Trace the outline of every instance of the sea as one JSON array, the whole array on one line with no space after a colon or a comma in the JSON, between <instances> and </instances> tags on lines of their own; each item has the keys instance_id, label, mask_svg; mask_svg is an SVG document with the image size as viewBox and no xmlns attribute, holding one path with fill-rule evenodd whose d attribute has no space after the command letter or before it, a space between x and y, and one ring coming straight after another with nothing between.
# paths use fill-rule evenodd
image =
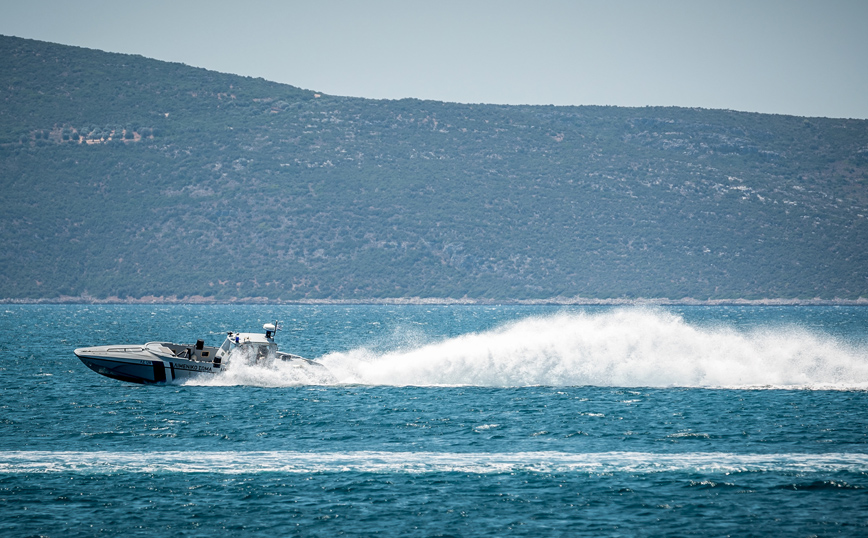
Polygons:
<instances>
[{"instance_id":1,"label":"sea","mask_svg":"<svg viewBox=\"0 0 868 538\"><path fill-rule=\"evenodd\" d=\"M175 536L377 536L381 537L594 536L868 536L868 307L724 306L656 307L465 305L0 305L0 537ZM327 368L327 376L274 361L231 360L225 371L178 384L138 385L110 379L88 369L72 354L75 347L166 341L220 345L228 331L254 332L279 319L279 349L315 359Z\"/></svg>"}]
</instances>

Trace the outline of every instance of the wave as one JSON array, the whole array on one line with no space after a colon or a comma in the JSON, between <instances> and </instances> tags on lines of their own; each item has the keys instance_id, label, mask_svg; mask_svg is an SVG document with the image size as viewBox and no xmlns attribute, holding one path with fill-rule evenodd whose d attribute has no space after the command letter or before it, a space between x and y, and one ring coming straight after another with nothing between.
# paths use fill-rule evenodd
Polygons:
<instances>
[{"instance_id":1,"label":"wave","mask_svg":"<svg viewBox=\"0 0 868 538\"><path fill-rule=\"evenodd\" d=\"M675 454L632 452L572 453L546 451L506 453L391 452L375 451L321 452L266 451L174 452L100 452L10 451L0 453L0 474L75 472L102 474L123 472L158 473L197 473L242 474L272 472L295 473L340 472L405 473L457 472L483 474L522 472L654 473L665 472L735 473L744 472L830 473L845 472L863 473L868 471L868 454L852 453L794 454L748 454L695 452Z\"/></svg>"},{"instance_id":2,"label":"wave","mask_svg":"<svg viewBox=\"0 0 868 538\"><path fill-rule=\"evenodd\" d=\"M868 390L868 348L840 341L831 336L795 326L770 326L741 331L729 326L697 326L670 312L632 308L599 313L573 313L523 319L488 331L463 335L383 352L363 347L344 352L331 353L317 359L331 374L327 376L281 364L231 366L206 384L233 385L286 386L305 384L351 384L399 386L482 386L486 387L567 386L835 389L844 390Z\"/></svg>"}]
</instances>

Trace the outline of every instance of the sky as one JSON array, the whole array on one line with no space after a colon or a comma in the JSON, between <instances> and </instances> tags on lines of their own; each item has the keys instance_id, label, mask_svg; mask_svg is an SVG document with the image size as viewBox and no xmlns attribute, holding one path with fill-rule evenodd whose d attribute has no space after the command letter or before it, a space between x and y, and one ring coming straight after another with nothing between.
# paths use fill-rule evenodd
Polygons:
<instances>
[{"instance_id":1,"label":"sky","mask_svg":"<svg viewBox=\"0 0 868 538\"><path fill-rule=\"evenodd\" d=\"M796 115L868 119L868 0L732 0L559 1L469 0L274 1L92 0L77 2L54 0L0 0L0 34L145 56L230 73L263 78L334 95L395 99L408 97L468 103L698 107Z\"/></svg>"}]
</instances>

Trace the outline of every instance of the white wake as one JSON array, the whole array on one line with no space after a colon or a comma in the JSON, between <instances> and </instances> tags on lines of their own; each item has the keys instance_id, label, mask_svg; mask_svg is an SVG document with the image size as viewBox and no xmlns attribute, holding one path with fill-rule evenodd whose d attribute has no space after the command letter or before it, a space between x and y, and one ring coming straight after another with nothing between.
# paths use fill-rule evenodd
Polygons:
<instances>
[{"instance_id":1,"label":"white wake","mask_svg":"<svg viewBox=\"0 0 868 538\"><path fill-rule=\"evenodd\" d=\"M487 474L523 472L578 472L608 474L616 472L640 473L693 472L728 474L746 472L828 473L843 472L864 473L868 468L868 455L859 453L824 453L742 454L722 452L655 453L635 452L566 453L553 451L478 453L355 451L344 452L234 451L208 452L209 451L165 452L82 452L18 451L0 452L0 475L40 473L64 473L113 474L121 472L160 473L192 473L249 474L269 472L295 473L352 472L414 474L448 472Z\"/></svg>"},{"instance_id":2,"label":"white wake","mask_svg":"<svg viewBox=\"0 0 868 538\"><path fill-rule=\"evenodd\" d=\"M773 326L745 331L726 326L709 327L689 324L678 315L657 310L623 309L601 313L574 313L523 319L486 332L473 333L383 353L365 348L325 355L317 360L329 369L331 377L316 375L279 364L232 366L207 384L234 385L285 386L304 384L351 384L399 386L483 386L487 387L558 386L682 387L733 388L868 389L868 347L845 343L827 334L793 326Z\"/></svg>"}]
</instances>

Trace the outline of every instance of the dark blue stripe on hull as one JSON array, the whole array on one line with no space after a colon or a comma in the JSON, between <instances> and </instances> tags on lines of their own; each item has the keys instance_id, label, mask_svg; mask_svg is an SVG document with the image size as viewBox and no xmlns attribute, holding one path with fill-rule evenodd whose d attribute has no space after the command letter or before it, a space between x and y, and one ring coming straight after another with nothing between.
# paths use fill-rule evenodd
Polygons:
<instances>
[{"instance_id":1,"label":"dark blue stripe on hull","mask_svg":"<svg viewBox=\"0 0 868 538\"><path fill-rule=\"evenodd\" d=\"M162 361L152 361L153 369L153 378L154 382L166 382L166 376L165 367Z\"/></svg>"}]
</instances>

